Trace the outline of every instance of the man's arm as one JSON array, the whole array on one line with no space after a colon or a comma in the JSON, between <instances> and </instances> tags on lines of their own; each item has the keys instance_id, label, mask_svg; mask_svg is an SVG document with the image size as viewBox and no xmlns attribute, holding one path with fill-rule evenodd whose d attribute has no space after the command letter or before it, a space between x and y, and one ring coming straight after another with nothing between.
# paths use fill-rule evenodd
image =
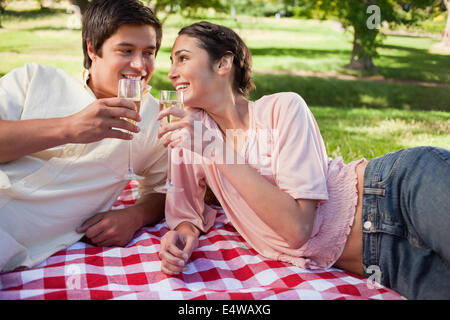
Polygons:
<instances>
[{"instance_id":1,"label":"man's arm","mask_svg":"<svg viewBox=\"0 0 450 320\"><path fill-rule=\"evenodd\" d=\"M165 198L165 194L155 193L151 193L134 206L123 209L113 210L107 212L99 213L84 222L76 231L79 233L85 233L86 237L94 244L100 246L125 246L133 237L137 230L144 226L154 224L160 221L164 216Z\"/></svg>"},{"instance_id":2,"label":"man's arm","mask_svg":"<svg viewBox=\"0 0 450 320\"><path fill-rule=\"evenodd\" d=\"M15 160L23 156L68 143L68 139L65 133L64 118L56 118L54 119L47 119L12 121L0 120L0 163L4 163L10 161Z\"/></svg>"},{"instance_id":3,"label":"man's arm","mask_svg":"<svg viewBox=\"0 0 450 320\"><path fill-rule=\"evenodd\" d=\"M136 121L140 121L140 115L135 111L135 107L132 102L125 99L113 98L101 99L95 101L80 112L67 117L47 119L37 119L13 121L5 120L0 119L0 163L3 163L15 160L27 155L61 145L69 143L89 143L98 141L107 138L115 138L127 140L132 139L132 135L116 129L122 129L133 132L138 132L139 128L127 121L120 118L128 118Z\"/></svg>"}]
</instances>

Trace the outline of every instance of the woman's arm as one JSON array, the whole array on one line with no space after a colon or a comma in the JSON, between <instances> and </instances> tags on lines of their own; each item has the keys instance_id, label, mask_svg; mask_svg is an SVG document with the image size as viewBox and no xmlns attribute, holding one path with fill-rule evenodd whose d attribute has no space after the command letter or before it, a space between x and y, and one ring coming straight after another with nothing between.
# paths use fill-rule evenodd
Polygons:
<instances>
[{"instance_id":1,"label":"woman's arm","mask_svg":"<svg viewBox=\"0 0 450 320\"><path fill-rule=\"evenodd\" d=\"M270 183L257 172L254 168L247 164L224 164L218 163L217 166L219 170L233 186L237 190L240 195L262 220L278 234L284 238L291 248L299 248L308 240L311 234L314 220L314 216L317 200L295 199L285 192ZM240 157L230 145L226 144L225 153L234 153L235 157ZM223 159L227 158L219 155L218 159Z\"/></svg>"},{"instance_id":2,"label":"woman's arm","mask_svg":"<svg viewBox=\"0 0 450 320\"><path fill-rule=\"evenodd\" d=\"M214 140L214 156L209 152L202 152L202 156L216 162L218 168L240 195L262 220L278 234L283 237L291 248L299 248L309 239L312 230L316 205L317 200L296 200L291 196L270 183L248 164L225 164L219 159L237 159L229 156L233 153L235 157L240 157L231 146L218 137ZM161 112L157 118L161 119L169 113L183 119L160 128L159 137L164 136L167 132L171 132L165 139L164 145L191 147L195 145L194 123L201 120L195 117L190 118L189 114L182 110L176 108L172 109L169 108ZM186 137L191 137L192 141L185 143ZM204 131L209 130L203 126L202 131L205 137ZM236 163L246 163L242 159ZM208 145L203 145L202 150L206 149ZM198 150L190 149L195 152Z\"/></svg>"}]
</instances>

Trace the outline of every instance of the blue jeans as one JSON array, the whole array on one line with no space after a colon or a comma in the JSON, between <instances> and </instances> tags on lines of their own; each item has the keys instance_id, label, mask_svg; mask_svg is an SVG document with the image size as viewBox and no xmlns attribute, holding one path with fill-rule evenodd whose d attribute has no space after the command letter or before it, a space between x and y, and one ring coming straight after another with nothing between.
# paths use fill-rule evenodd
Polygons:
<instances>
[{"instance_id":1,"label":"blue jeans","mask_svg":"<svg viewBox=\"0 0 450 320\"><path fill-rule=\"evenodd\" d=\"M419 147L399 151L371 160L367 165L364 176L363 218L363 261L366 277L381 283L409 299L450 299L450 150L432 147Z\"/></svg>"}]
</instances>

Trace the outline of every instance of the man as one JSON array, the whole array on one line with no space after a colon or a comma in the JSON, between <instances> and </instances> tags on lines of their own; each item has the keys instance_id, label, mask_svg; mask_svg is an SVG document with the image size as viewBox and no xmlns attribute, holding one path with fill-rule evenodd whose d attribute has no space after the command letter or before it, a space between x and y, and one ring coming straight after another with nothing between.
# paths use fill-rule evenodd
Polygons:
<instances>
[{"instance_id":1,"label":"man","mask_svg":"<svg viewBox=\"0 0 450 320\"><path fill-rule=\"evenodd\" d=\"M83 16L83 38L84 64L83 81L77 81L61 70L32 63L12 71L0 79L0 271L8 271L20 267L31 267L41 262L49 256L86 236L92 243L102 246L126 245L139 227L159 221L163 217L165 196L151 191L154 187L164 183L167 165L167 152L157 138L158 124L156 117L159 109L157 100L147 93L143 96L140 113L136 112L133 102L116 98L119 78L139 77L145 86L153 74L155 58L161 43L161 25L150 9L137 0L102 0L93 3ZM147 178L140 181L140 198L135 206L110 212L112 205L129 181L123 178L127 170L128 144L131 139L133 144L133 164L135 172ZM123 118L138 121L136 126Z\"/></svg>"}]
</instances>

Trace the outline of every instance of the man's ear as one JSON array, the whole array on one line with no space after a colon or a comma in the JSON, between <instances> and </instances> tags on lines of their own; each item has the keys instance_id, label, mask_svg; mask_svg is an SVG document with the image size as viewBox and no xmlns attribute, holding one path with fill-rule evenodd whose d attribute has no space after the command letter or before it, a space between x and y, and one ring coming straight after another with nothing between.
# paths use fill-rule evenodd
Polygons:
<instances>
[{"instance_id":1,"label":"man's ear","mask_svg":"<svg viewBox=\"0 0 450 320\"><path fill-rule=\"evenodd\" d=\"M220 74L226 74L230 72L231 72L233 65L234 55L230 52L231 53L227 53L218 60L215 65L215 71L219 73Z\"/></svg>"},{"instance_id":2,"label":"man's ear","mask_svg":"<svg viewBox=\"0 0 450 320\"><path fill-rule=\"evenodd\" d=\"M89 56L92 61L94 61L96 59L97 55L95 52L93 47L92 44L91 44L89 39L86 39L86 43L88 56Z\"/></svg>"}]
</instances>

